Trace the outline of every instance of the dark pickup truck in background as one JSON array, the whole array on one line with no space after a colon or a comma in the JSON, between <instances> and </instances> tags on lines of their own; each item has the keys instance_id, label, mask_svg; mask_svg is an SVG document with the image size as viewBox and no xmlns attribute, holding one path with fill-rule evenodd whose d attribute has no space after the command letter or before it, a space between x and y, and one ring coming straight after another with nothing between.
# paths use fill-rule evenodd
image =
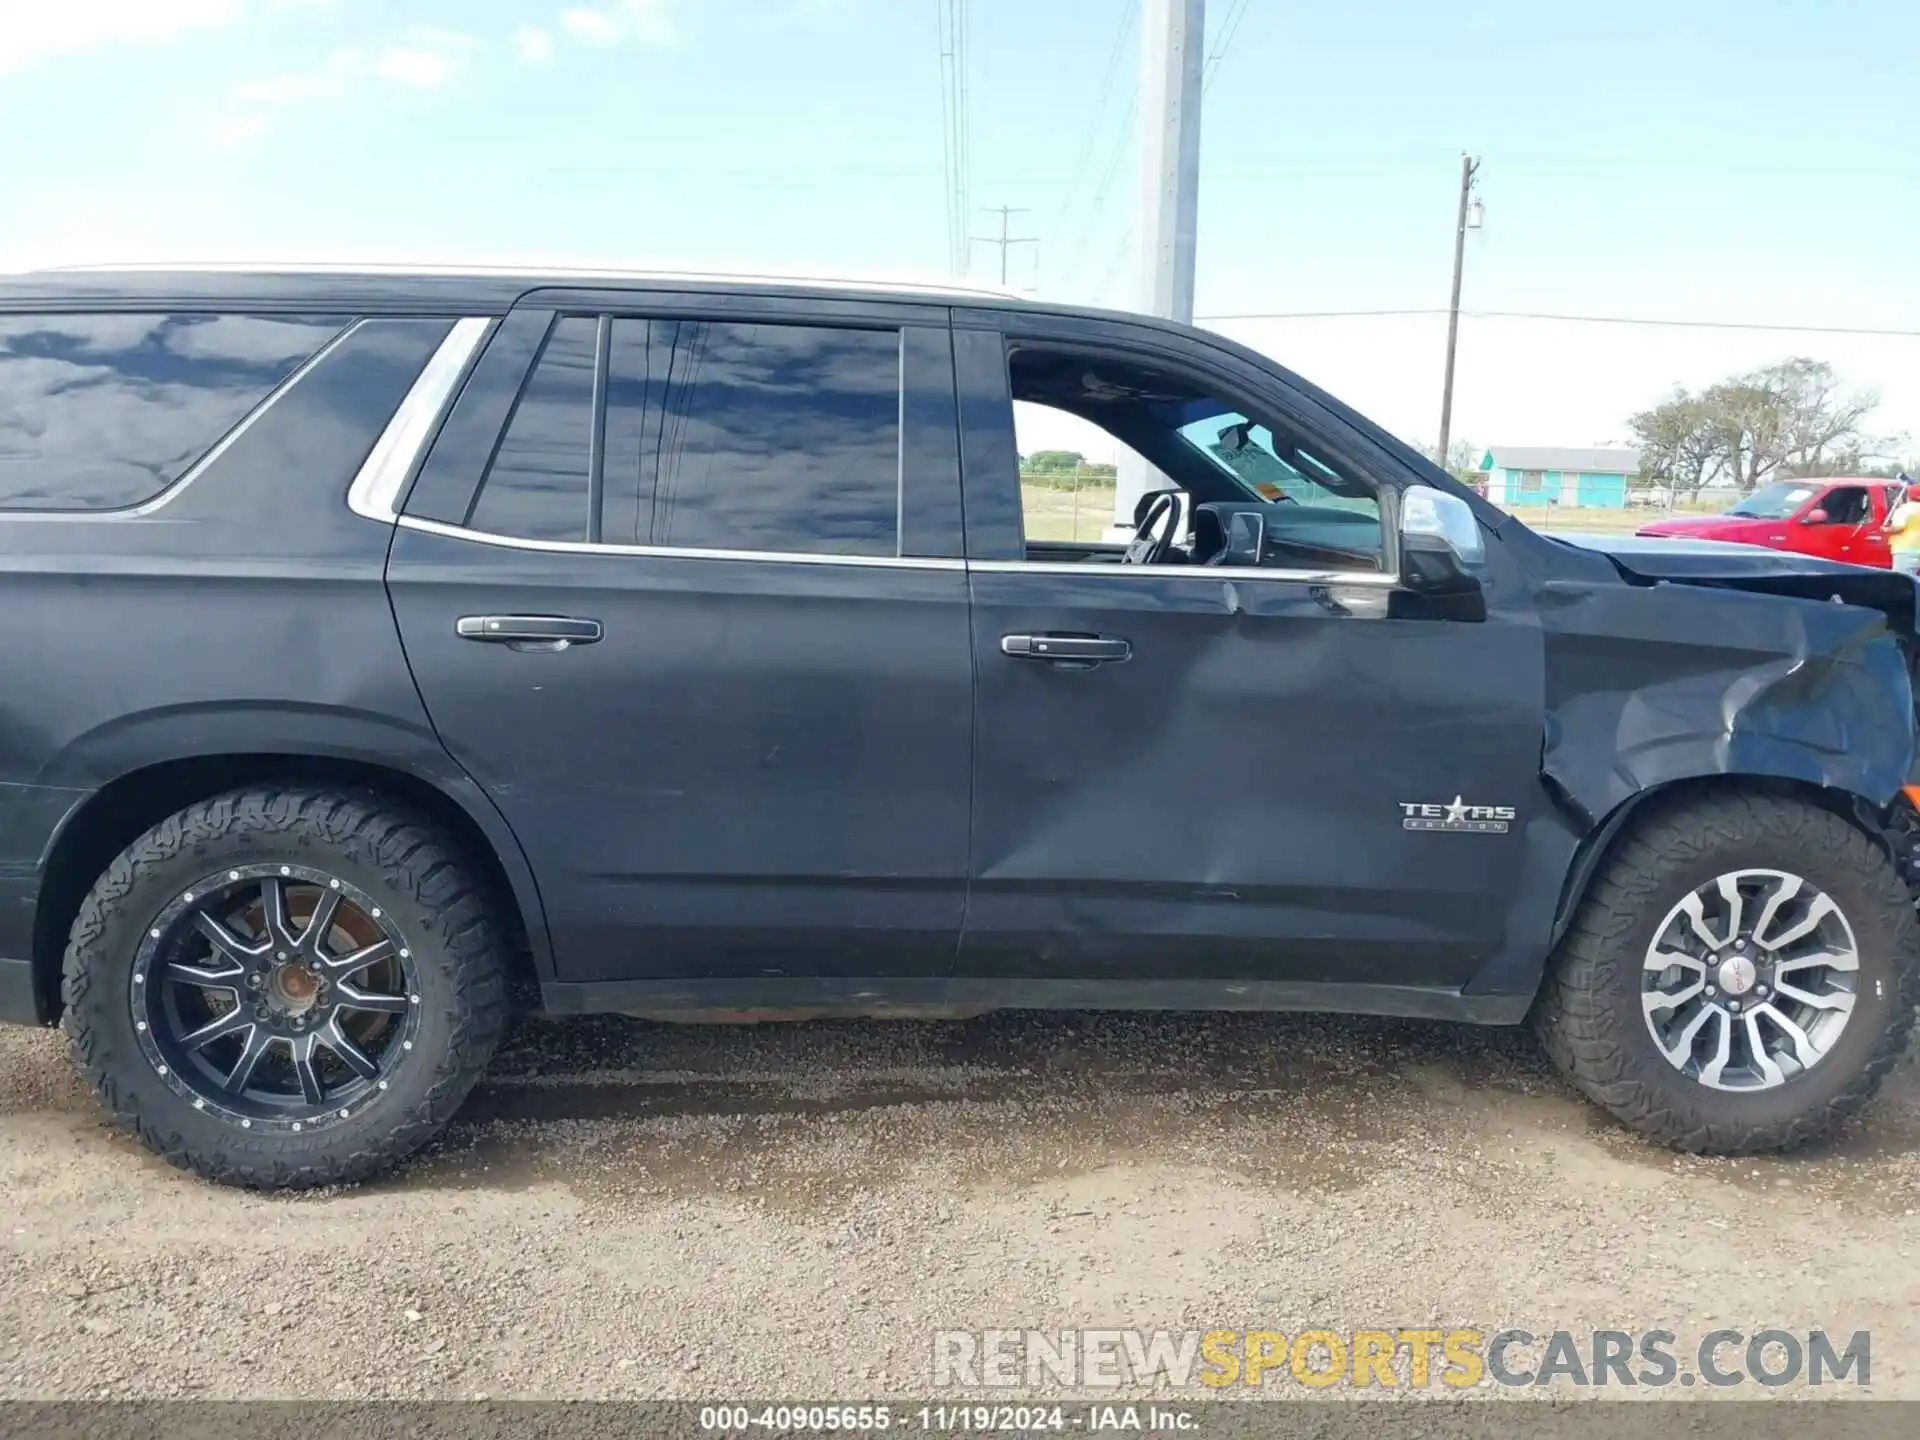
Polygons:
<instances>
[{"instance_id":1,"label":"dark pickup truck in background","mask_svg":"<svg viewBox=\"0 0 1920 1440\"><path fill-rule=\"evenodd\" d=\"M0 997L7 1019L62 1023L105 1108L169 1159L226 1182L289 1187L363 1178L444 1126L489 1059L516 983L550 1013L944 1014L996 1007L1324 1009L1537 1026L1573 1082L1630 1125L1677 1146L1731 1152L1802 1142L1858 1109L1903 1047L1914 1013L1914 581L1815 559L1678 541L1616 541L1613 554L1535 534L1327 395L1222 337L1145 319L953 292L626 276L175 271L37 273L0 285ZM1125 548L1028 539L1016 452L1015 401L1099 426L1167 477Z\"/></svg>"}]
</instances>

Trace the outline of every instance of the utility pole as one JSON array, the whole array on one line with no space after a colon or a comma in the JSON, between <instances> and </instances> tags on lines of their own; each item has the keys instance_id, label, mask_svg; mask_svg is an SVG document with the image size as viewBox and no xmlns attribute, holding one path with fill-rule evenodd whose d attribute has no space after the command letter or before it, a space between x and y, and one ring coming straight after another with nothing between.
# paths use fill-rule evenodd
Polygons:
<instances>
[{"instance_id":1,"label":"utility pole","mask_svg":"<svg viewBox=\"0 0 1920 1440\"><path fill-rule=\"evenodd\" d=\"M1465 239L1473 217L1474 191L1480 161L1463 153L1454 256L1443 388L1443 396L1436 461L1444 469L1448 461L1458 327L1462 285Z\"/></svg>"},{"instance_id":2,"label":"utility pole","mask_svg":"<svg viewBox=\"0 0 1920 1440\"><path fill-rule=\"evenodd\" d=\"M1144 310L1152 315L1191 324L1193 315L1199 178L1202 75L1204 62L1205 0L1144 0L1142 11L1142 63L1137 140L1142 180L1139 234ZM1113 525L1131 534L1135 505L1142 494L1165 483L1142 459L1126 453L1118 470Z\"/></svg>"},{"instance_id":3,"label":"utility pole","mask_svg":"<svg viewBox=\"0 0 1920 1440\"><path fill-rule=\"evenodd\" d=\"M1008 250L1011 245L1037 243L1037 237L1017 237L1008 235L1010 216L1015 213L1030 213L1025 207L982 207L983 212L1000 215L1000 232L998 236L970 236L972 241L997 245L1000 251L1000 283L1004 288L1008 282Z\"/></svg>"}]
</instances>

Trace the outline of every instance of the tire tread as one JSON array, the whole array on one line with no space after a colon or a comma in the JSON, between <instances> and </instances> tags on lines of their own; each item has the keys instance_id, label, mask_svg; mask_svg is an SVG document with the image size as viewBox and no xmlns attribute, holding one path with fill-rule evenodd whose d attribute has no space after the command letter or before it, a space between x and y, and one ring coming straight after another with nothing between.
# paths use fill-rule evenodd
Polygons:
<instances>
[{"instance_id":1,"label":"tire tread","mask_svg":"<svg viewBox=\"0 0 1920 1440\"><path fill-rule=\"evenodd\" d=\"M490 1059L507 1019L506 961L492 905L468 866L431 824L377 791L353 792L291 786L253 786L203 800L159 822L114 859L81 904L64 957L62 1025L83 1074L110 1116L169 1162L218 1182L252 1188L284 1189L356 1183L388 1168L434 1139L452 1118ZM99 1005L93 995L111 958L103 952L108 923L145 873L193 849L240 835L270 838L303 835L373 866L395 893L410 896L434 917L435 938L451 981L452 1042L432 1062L435 1071L423 1101L378 1130L355 1132L351 1147L304 1146L297 1160L271 1152L271 1144L236 1129L222 1144L202 1144L151 1120L134 1100L91 1017Z\"/></svg>"},{"instance_id":2,"label":"tire tread","mask_svg":"<svg viewBox=\"0 0 1920 1440\"><path fill-rule=\"evenodd\" d=\"M1842 817L1811 803L1767 794L1732 793L1661 807L1628 827L1600 868L1554 957L1533 1014L1533 1022L1549 1057L1575 1086L1630 1127L1675 1147L1700 1153L1739 1154L1798 1147L1827 1135L1861 1110L1906 1049L1920 993L1920 930L1916 930L1913 897L1878 843ZM1884 903L1895 924L1894 964L1897 988L1891 1023L1877 1041L1865 1065L1837 1092L1786 1122L1765 1124L1712 1117L1703 1106L1687 1112L1667 1102L1641 1077L1639 1060L1607 995L1620 967L1639 963L1627 950L1629 937L1650 909L1671 904L1671 876L1725 846L1749 844L1760 838L1784 854L1829 854L1859 868L1871 896Z\"/></svg>"}]
</instances>

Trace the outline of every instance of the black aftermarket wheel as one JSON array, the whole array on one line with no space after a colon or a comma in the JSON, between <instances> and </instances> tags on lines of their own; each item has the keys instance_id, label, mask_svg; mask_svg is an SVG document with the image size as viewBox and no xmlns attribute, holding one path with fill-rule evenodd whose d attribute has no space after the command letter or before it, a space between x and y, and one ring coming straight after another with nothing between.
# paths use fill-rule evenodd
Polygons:
<instances>
[{"instance_id":1,"label":"black aftermarket wheel","mask_svg":"<svg viewBox=\"0 0 1920 1440\"><path fill-rule=\"evenodd\" d=\"M504 976L495 928L469 871L431 828L378 797L251 789L193 806L155 827L119 857L90 893L74 926L66 961L66 1027L84 1069L113 1115L169 1159L223 1182L300 1187L359 1179L419 1147L443 1126L482 1070L504 1021Z\"/></svg>"}]
</instances>

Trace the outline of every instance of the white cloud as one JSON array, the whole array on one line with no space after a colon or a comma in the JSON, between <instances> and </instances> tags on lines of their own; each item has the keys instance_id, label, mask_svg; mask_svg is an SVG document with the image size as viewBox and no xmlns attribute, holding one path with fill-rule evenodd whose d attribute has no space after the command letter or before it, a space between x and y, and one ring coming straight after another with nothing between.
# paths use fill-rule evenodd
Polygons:
<instances>
[{"instance_id":1,"label":"white cloud","mask_svg":"<svg viewBox=\"0 0 1920 1440\"><path fill-rule=\"evenodd\" d=\"M279 106L305 104L341 96L367 71L368 63L362 52L347 47L332 51L315 70L283 75L244 84L235 91L236 98L248 105Z\"/></svg>"},{"instance_id":2,"label":"white cloud","mask_svg":"<svg viewBox=\"0 0 1920 1440\"><path fill-rule=\"evenodd\" d=\"M564 11L560 17L561 27L569 33L596 43L605 44L616 43L621 37L621 28L615 16L610 12L585 8L575 8Z\"/></svg>"},{"instance_id":3,"label":"white cloud","mask_svg":"<svg viewBox=\"0 0 1920 1440\"><path fill-rule=\"evenodd\" d=\"M471 37L451 30L422 29L412 32L405 41L373 54L354 48L334 49L312 70L285 74L241 85L233 93L242 111L217 123L208 137L218 148L233 148L259 136L266 127L266 111L341 99L369 80L417 90L439 89L457 74L479 43Z\"/></svg>"},{"instance_id":4,"label":"white cloud","mask_svg":"<svg viewBox=\"0 0 1920 1440\"><path fill-rule=\"evenodd\" d=\"M552 38L544 29L528 28L518 32L515 37L516 54L523 62L538 64L552 61L555 53Z\"/></svg>"},{"instance_id":5,"label":"white cloud","mask_svg":"<svg viewBox=\"0 0 1920 1440\"><path fill-rule=\"evenodd\" d=\"M217 149L234 150L244 148L265 133L268 123L265 116L256 112L236 115L214 123L207 131L207 142Z\"/></svg>"},{"instance_id":6,"label":"white cloud","mask_svg":"<svg viewBox=\"0 0 1920 1440\"><path fill-rule=\"evenodd\" d=\"M594 44L613 45L631 40L646 45L663 46L672 43L676 37L667 0L622 0L604 8L573 7L561 12L558 23L563 31Z\"/></svg>"},{"instance_id":7,"label":"white cloud","mask_svg":"<svg viewBox=\"0 0 1920 1440\"><path fill-rule=\"evenodd\" d=\"M240 17L246 0L20 0L4 7L7 13L0 20L0 71L17 70L48 59L117 44L136 44L167 40L187 30L230 23Z\"/></svg>"},{"instance_id":8,"label":"white cloud","mask_svg":"<svg viewBox=\"0 0 1920 1440\"><path fill-rule=\"evenodd\" d=\"M461 57L447 50L412 46L398 46L383 53L375 63L374 72L383 79L412 88L433 89L445 83L463 64Z\"/></svg>"}]
</instances>

